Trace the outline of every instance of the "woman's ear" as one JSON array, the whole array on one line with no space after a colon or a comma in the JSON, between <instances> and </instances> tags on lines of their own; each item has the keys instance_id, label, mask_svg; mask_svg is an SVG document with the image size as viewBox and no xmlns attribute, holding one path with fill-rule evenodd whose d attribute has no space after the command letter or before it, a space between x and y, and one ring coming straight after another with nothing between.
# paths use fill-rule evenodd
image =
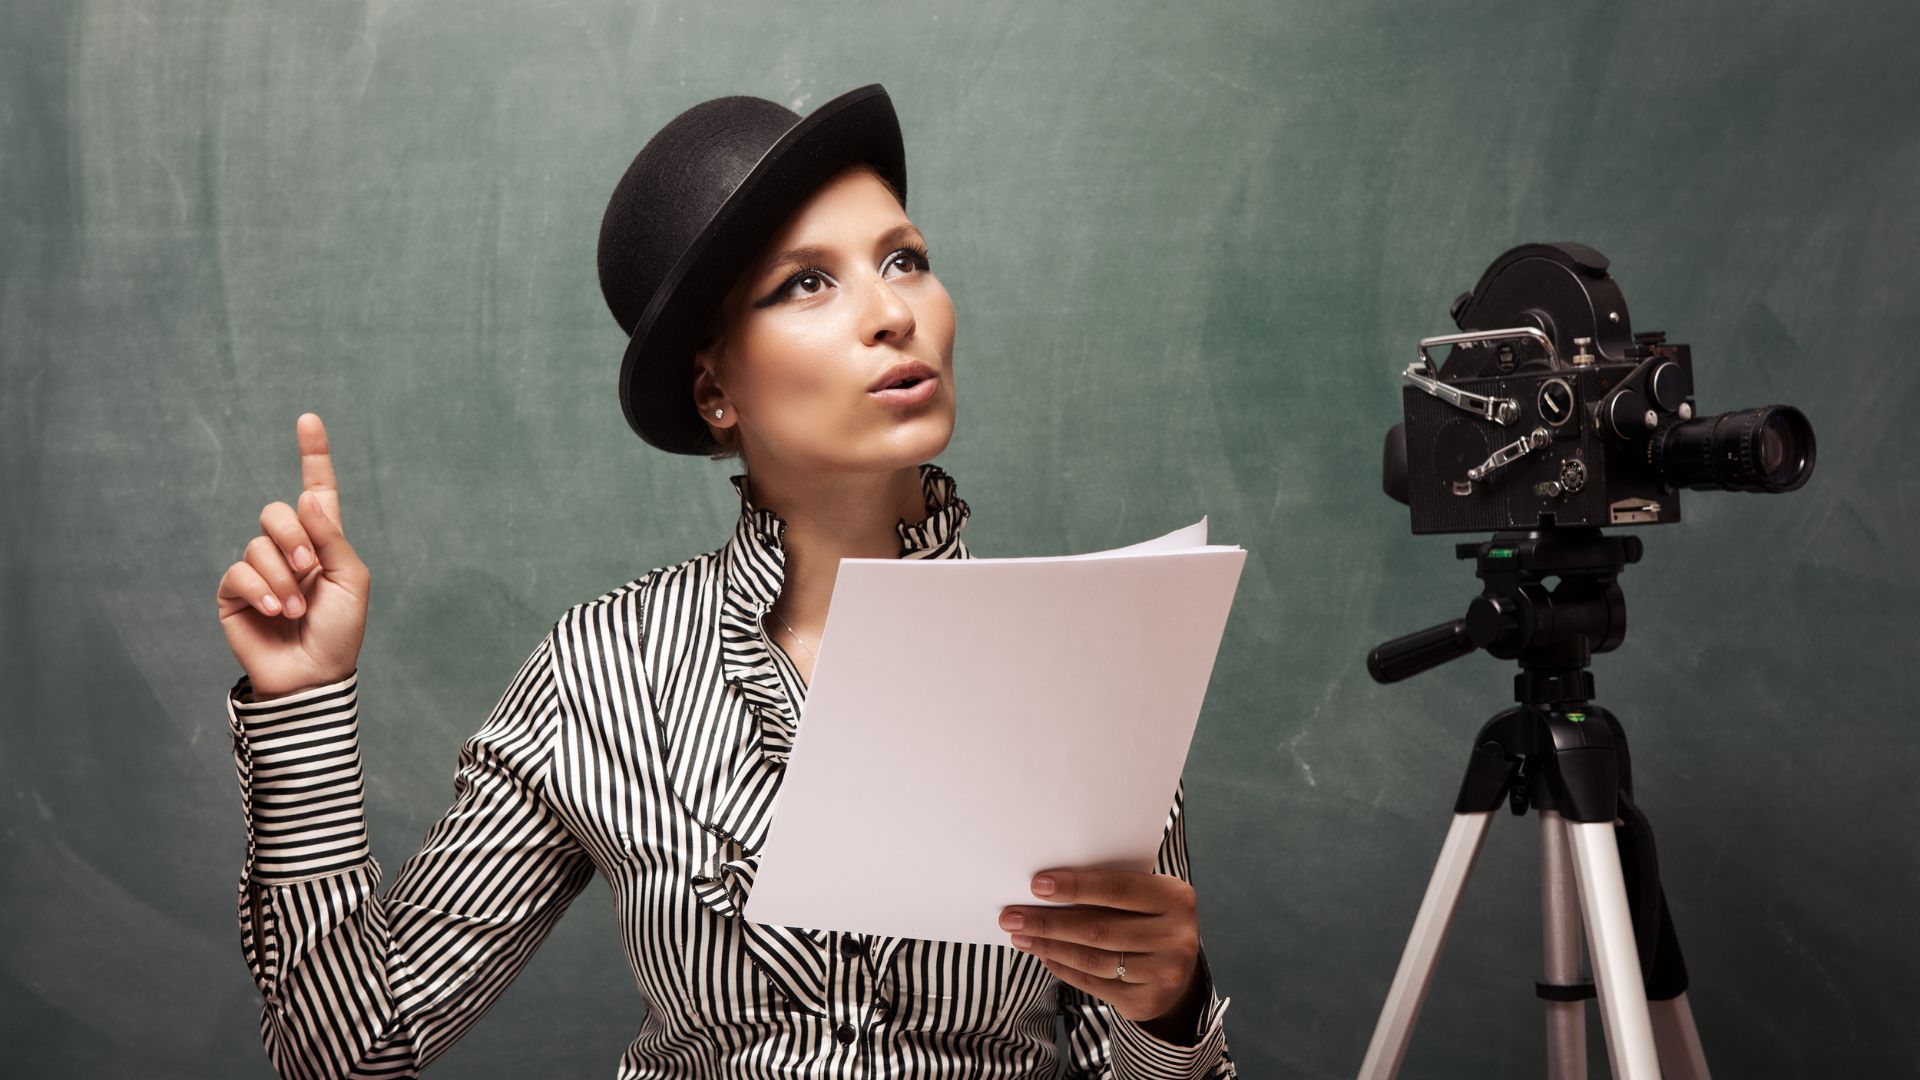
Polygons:
<instances>
[{"instance_id":1,"label":"woman's ear","mask_svg":"<svg viewBox=\"0 0 1920 1080\"><path fill-rule=\"evenodd\" d=\"M696 406L703 420L715 428L729 427L733 421L733 410L725 391L719 382L720 357L718 343L710 341L695 353L695 370L693 384L693 394Z\"/></svg>"}]
</instances>

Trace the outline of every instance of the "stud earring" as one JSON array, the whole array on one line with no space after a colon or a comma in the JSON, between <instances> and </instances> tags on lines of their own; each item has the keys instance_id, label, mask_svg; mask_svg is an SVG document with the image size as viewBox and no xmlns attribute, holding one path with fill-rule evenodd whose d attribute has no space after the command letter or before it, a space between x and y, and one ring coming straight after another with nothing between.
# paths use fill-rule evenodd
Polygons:
<instances>
[{"instance_id":1,"label":"stud earring","mask_svg":"<svg viewBox=\"0 0 1920 1080\"><path fill-rule=\"evenodd\" d=\"M714 417L717 419L721 418L723 414L723 410L717 408L714 412Z\"/></svg>"}]
</instances>

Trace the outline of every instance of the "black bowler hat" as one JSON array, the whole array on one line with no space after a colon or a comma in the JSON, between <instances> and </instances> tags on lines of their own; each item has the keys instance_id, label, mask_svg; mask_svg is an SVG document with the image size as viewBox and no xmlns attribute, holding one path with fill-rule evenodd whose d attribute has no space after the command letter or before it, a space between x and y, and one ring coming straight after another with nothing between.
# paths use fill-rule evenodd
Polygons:
<instances>
[{"instance_id":1,"label":"black bowler hat","mask_svg":"<svg viewBox=\"0 0 1920 1080\"><path fill-rule=\"evenodd\" d=\"M647 443L675 453L704 454L717 450L692 398L695 352L724 298L761 249L821 184L846 165L866 161L905 198L906 178L902 139L891 101L881 84L869 84L825 102L805 118L772 101L750 96L721 97L695 105L670 121L640 150L615 188L603 218L598 247L598 271L603 294L618 324L630 335L619 374L622 409L629 424Z\"/></svg>"}]
</instances>

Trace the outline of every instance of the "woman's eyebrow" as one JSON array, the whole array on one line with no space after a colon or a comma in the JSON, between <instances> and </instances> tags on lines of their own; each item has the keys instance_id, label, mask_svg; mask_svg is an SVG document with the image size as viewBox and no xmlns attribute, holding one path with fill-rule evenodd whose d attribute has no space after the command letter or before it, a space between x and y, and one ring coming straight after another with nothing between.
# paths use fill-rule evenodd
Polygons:
<instances>
[{"instance_id":1,"label":"woman's eyebrow","mask_svg":"<svg viewBox=\"0 0 1920 1080\"><path fill-rule=\"evenodd\" d=\"M799 266L824 263L833 258L833 252L827 248L811 245L802 245L783 251L771 260L760 276L765 277L790 265ZM916 227L908 222L895 226L879 236L875 243L876 248L890 248L908 243L925 245L924 237Z\"/></svg>"}]
</instances>

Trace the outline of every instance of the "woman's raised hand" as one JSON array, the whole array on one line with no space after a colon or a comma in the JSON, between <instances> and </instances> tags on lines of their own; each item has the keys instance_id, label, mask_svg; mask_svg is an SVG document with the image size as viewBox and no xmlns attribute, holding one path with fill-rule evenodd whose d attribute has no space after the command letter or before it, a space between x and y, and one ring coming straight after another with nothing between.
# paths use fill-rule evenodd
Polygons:
<instances>
[{"instance_id":1,"label":"woman's raised hand","mask_svg":"<svg viewBox=\"0 0 1920 1080\"><path fill-rule=\"evenodd\" d=\"M259 516L261 534L249 541L242 560L231 564L218 584L217 608L230 648L252 682L255 700L267 700L343 679L353 672L364 636L371 574L343 535L337 485L324 426L316 414L304 413L295 421L303 488L295 507L279 500L266 505Z\"/></svg>"}]
</instances>

